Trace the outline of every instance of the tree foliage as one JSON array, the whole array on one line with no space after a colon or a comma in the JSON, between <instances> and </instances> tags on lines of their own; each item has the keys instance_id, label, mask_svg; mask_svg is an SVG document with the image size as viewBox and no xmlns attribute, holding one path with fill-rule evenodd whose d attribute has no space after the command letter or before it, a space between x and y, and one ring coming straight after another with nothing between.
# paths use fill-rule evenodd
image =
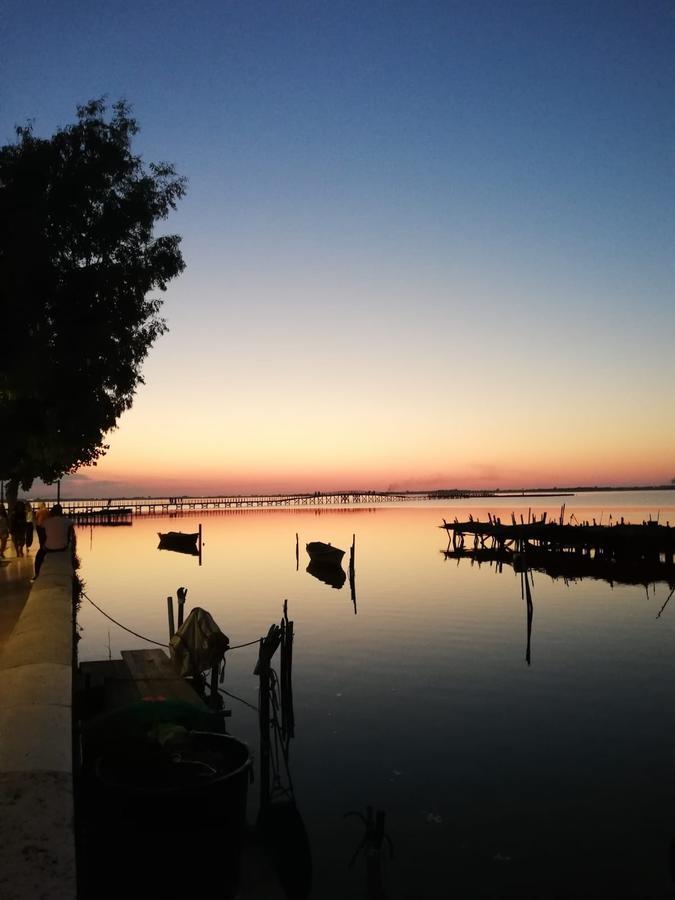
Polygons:
<instances>
[{"instance_id":1,"label":"tree foliage","mask_svg":"<svg viewBox=\"0 0 675 900\"><path fill-rule=\"evenodd\" d=\"M153 343L166 329L156 294L185 268L176 235L153 236L155 223L166 218L185 191L185 182L168 163L145 164L130 148L139 127L124 101L114 104L109 114L104 100L95 100L77 109L77 120L45 139L36 136L31 125L16 128L17 141L0 148L0 295L4 336L0 359L0 478L21 482L26 490L35 477L51 482L81 466L92 464L106 451L105 436L132 402L136 389L142 382L141 365Z\"/></svg>"}]
</instances>

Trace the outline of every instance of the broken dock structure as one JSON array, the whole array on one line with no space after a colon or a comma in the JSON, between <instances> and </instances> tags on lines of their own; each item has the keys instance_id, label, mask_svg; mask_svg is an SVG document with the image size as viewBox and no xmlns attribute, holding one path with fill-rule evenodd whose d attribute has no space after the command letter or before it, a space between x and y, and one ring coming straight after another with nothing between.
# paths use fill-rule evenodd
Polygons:
<instances>
[{"instance_id":1,"label":"broken dock structure","mask_svg":"<svg viewBox=\"0 0 675 900\"><path fill-rule=\"evenodd\" d=\"M449 543L447 555L452 545L452 556L472 556L478 560L491 557L513 565L517 568L525 562L537 561L539 568L546 560L573 563L587 574L602 564L605 578L613 566L618 571L629 567L638 583L642 581L641 574L658 576L658 580L675 581L675 528L654 521L632 524L622 521L606 525L591 523L564 524L562 509L560 519L549 521L545 513L541 519L517 522L513 513L509 524L489 514L487 522L471 518L467 521L444 522L441 526L448 535Z\"/></svg>"}]
</instances>

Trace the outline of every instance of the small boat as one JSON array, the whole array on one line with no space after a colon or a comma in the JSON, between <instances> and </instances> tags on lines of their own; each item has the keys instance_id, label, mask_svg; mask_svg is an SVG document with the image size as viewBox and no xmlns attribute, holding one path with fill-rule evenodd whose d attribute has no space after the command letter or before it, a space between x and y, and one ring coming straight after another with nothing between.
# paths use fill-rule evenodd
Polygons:
<instances>
[{"instance_id":1,"label":"small boat","mask_svg":"<svg viewBox=\"0 0 675 900\"><path fill-rule=\"evenodd\" d=\"M306 549L313 564L314 563L328 564L339 566L344 555L345 551L333 546L329 543L317 542L311 542L306 544Z\"/></svg>"},{"instance_id":2,"label":"small boat","mask_svg":"<svg viewBox=\"0 0 675 900\"><path fill-rule=\"evenodd\" d=\"M159 539L158 549L162 549L171 550L192 555L199 555L198 541L199 539L199 533L168 532L169 533L158 533Z\"/></svg>"}]
</instances>

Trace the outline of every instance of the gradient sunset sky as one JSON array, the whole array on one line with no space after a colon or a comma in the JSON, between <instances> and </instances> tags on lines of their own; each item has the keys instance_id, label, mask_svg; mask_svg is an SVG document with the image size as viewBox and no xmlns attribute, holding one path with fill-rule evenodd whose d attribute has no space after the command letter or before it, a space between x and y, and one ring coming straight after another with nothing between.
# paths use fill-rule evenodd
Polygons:
<instances>
[{"instance_id":1,"label":"gradient sunset sky","mask_svg":"<svg viewBox=\"0 0 675 900\"><path fill-rule=\"evenodd\" d=\"M669 0L515 0L424 2L175 2L45 2L8 0L0 5L0 141L10 142L14 126L30 119L41 136L74 120L76 105L102 95L129 100L142 128L135 147L147 161L170 160L189 181L188 196L165 227L182 235L187 270L164 294L169 331L150 352L134 408L121 419L105 460L62 483L65 495L186 494L350 488L492 487L665 483L675 477L675 300L675 4Z\"/></svg>"}]
</instances>

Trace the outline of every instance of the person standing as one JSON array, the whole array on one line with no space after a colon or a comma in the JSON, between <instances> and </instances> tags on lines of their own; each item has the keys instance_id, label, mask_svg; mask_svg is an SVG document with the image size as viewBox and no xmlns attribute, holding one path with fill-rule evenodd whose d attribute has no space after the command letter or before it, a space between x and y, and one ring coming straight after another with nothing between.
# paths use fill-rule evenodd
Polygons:
<instances>
[{"instance_id":1,"label":"person standing","mask_svg":"<svg viewBox=\"0 0 675 900\"><path fill-rule=\"evenodd\" d=\"M4 556L4 554L9 536L9 522L6 509L4 503L0 503L0 558Z\"/></svg>"},{"instance_id":2,"label":"person standing","mask_svg":"<svg viewBox=\"0 0 675 900\"><path fill-rule=\"evenodd\" d=\"M74 554L76 546L76 541L73 521L63 515L63 510L60 504L55 504L50 513L43 523L44 540L35 557L35 578L37 578L44 559L48 553L62 552L70 548Z\"/></svg>"},{"instance_id":3,"label":"person standing","mask_svg":"<svg viewBox=\"0 0 675 900\"><path fill-rule=\"evenodd\" d=\"M26 523L26 534L25 538L26 554L29 555L29 550L32 545L34 528L33 524L34 516L32 506L29 500L24 500L24 507Z\"/></svg>"},{"instance_id":4,"label":"person standing","mask_svg":"<svg viewBox=\"0 0 675 900\"><path fill-rule=\"evenodd\" d=\"M23 557L26 538L26 519L24 502L21 500L16 500L10 516L10 531L15 548L17 557Z\"/></svg>"},{"instance_id":5,"label":"person standing","mask_svg":"<svg viewBox=\"0 0 675 900\"><path fill-rule=\"evenodd\" d=\"M38 506L34 513L34 523L37 534L40 547L44 544L44 521L49 517L49 512L44 501L39 501Z\"/></svg>"}]
</instances>

